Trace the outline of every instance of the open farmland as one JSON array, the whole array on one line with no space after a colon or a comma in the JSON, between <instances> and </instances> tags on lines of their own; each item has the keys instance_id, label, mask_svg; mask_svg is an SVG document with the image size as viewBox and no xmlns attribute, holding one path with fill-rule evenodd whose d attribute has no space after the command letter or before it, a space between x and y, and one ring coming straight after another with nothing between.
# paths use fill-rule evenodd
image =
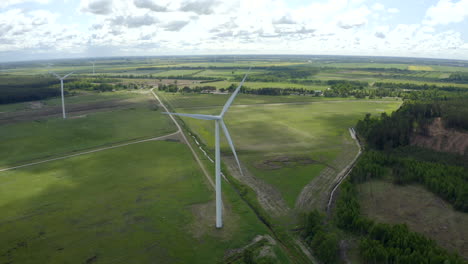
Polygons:
<instances>
[{"instance_id":1,"label":"open farmland","mask_svg":"<svg viewBox=\"0 0 468 264\"><path fill-rule=\"evenodd\" d=\"M220 230L214 229L214 195L187 147L179 142L160 142L143 143L64 160L1 173L0 178L0 235L0 262L5 263L62 263L67 262L92 263L215 263L225 256L226 250L244 247L257 235L267 235L268 231L238 197L228 185L224 186L226 226ZM289 263L278 247L271 247L282 263Z\"/></svg>"},{"instance_id":2,"label":"open farmland","mask_svg":"<svg viewBox=\"0 0 468 264\"><path fill-rule=\"evenodd\" d=\"M231 108L226 117L226 122L237 148L240 158L250 173L272 186L281 193L281 197L289 208L294 208L297 198L303 187L327 167L335 167L335 175L338 171L333 161L349 146L343 141L351 141L347 129L353 126L357 120L366 113L375 113L390 112L396 109L401 102L395 99L377 100L322 100L316 98L312 101L299 103L280 103L275 96L255 96L243 95ZM186 113L214 114L220 111L220 107L212 107L215 103L214 95L210 97L212 101L207 103L208 107L203 107L203 101L199 101L200 105L196 105L197 100L190 100L190 95L174 95L161 93L168 102L177 112ZM182 119L210 150L214 150L214 123L187 118ZM222 143L222 152L231 155L227 143ZM190 106L184 105L178 96L188 98L186 102L191 102ZM351 156L339 161L344 164L350 163ZM290 96L298 100L308 97ZM357 154L357 146L349 145ZM223 97L218 95L220 102L224 102ZM262 103L256 103L252 100L257 100ZM331 179L334 175L328 175Z\"/></svg>"},{"instance_id":3,"label":"open farmland","mask_svg":"<svg viewBox=\"0 0 468 264\"><path fill-rule=\"evenodd\" d=\"M310 263L322 253L305 233L309 229L303 215L326 211L331 192L360 152L349 130L369 112L375 117L398 109L405 100L449 100L453 95L463 96L468 89L465 63L439 60L318 56L179 56L96 59L96 74L92 74L92 60L58 60L51 63L8 63L0 74L0 99L16 93L18 97L0 103L0 173L0 208L5 214L0 217L0 262L26 263L33 258L42 263L64 263L71 260L83 263L248 263L250 255L260 263ZM438 234L437 241L465 255L463 232L451 232L466 226L463 213L433 207L434 197L423 196L416 187L403 193L375 183L374 187L381 191L377 198L373 187L359 190L365 215L382 222L404 223L430 237L430 232ZM214 122L176 117L197 156L197 165L188 146L181 143L181 134L148 89L154 89L169 110L181 113L219 114L231 91L252 66L243 88L224 118L241 161L241 174L223 134L221 140L225 225L220 231L214 228L214 195L210 183L214 178ZM334 240L346 254L346 242L351 238L349 258L357 263L365 262L359 252L359 237L334 224L332 203L325 234L319 241ZM61 119L61 101L58 81L47 75L49 69L61 74L76 72L65 83L67 120ZM4 168L42 161L46 163L2 172ZM424 221L436 214L447 215L446 220L440 221ZM400 196L409 199L407 207L401 205ZM398 204L398 216L390 215ZM337 187L334 200L339 199L340 191ZM387 189L395 196L387 200ZM343 263L348 263L346 256L341 256ZM253 241L253 246L242 250Z\"/></svg>"},{"instance_id":4,"label":"open farmland","mask_svg":"<svg viewBox=\"0 0 468 264\"><path fill-rule=\"evenodd\" d=\"M321 85L311 85L299 84L284 82L252 82L246 81L243 87L248 88L254 89L263 88L301 88L311 90L323 90L327 88L329 86ZM227 88L231 85L233 84L237 86L239 82L229 81L220 81L216 82L210 82L203 85L206 85L215 87L218 89L222 88L226 89ZM200 86L200 84L192 84L191 87Z\"/></svg>"},{"instance_id":5,"label":"open farmland","mask_svg":"<svg viewBox=\"0 0 468 264\"><path fill-rule=\"evenodd\" d=\"M115 94L115 97L111 95L105 95L99 100L95 98L89 101L86 96L70 98L67 108L69 112L69 118L64 121L61 117L61 106L56 106L57 100L53 99L44 101L44 106L40 109L32 109L14 112L8 112L0 115L4 123L0 132L0 149L9 149L0 153L0 166L2 167L41 158L50 157L86 149L108 145L114 143L161 136L175 131L175 127L170 121L168 117L159 111L154 98L148 93L134 93L127 95ZM78 109L74 113L72 109Z\"/></svg>"}]
</instances>

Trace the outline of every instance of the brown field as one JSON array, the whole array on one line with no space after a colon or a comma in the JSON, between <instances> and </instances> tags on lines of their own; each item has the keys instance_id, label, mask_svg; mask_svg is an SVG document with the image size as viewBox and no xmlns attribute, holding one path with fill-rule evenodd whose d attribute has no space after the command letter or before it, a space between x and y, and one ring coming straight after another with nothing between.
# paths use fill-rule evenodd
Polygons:
<instances>
[{"instance_id":1,"label":"brown field","mask_svg":"<svg viewBox=\"0 0 468 264\"><path fill-rule=\"evenodd\" d=\"M451 251L455 251L468 260L468 214L453 210L452 206L427 190L423 186L417 185L399 186L384 180L374 180L359 185L360 202L363 214L380 222L390 223L394 224L401 223L406 223L411 230L421 233L430 238L435 240L439 245Z\"/></svg>"},{"instance_id":2,"label":"brown field","mask_svg":"<svg viewBox=\"0 0 468 264\"><path fill-rule=\"evenodd\" d=\"M457 153L463 155L468 152L468 133L451 129L445 129L442 118L435 118L432 124L428 126L428 135L415 135L411 140L411 144L418 146L432 149L438 151Z\"/></svg>"}]
</instances>

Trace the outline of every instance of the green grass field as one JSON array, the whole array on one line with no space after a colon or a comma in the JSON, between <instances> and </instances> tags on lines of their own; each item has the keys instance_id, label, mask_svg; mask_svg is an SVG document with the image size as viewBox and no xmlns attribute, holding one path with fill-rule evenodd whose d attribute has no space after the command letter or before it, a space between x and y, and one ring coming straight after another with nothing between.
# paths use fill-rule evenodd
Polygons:
<instances>
[{"instance_id":1,"label":"green grass field","mask_svg":"<svg viewBox=\"0 0 468 264\"><path fill-rule=\"evenodd\" d=\"M139 104L132 108L120 109L86 114L80 118L69 118L64 120L60 117L2 125L0 132L0 149L9 151L0 151L0 166L3 167L35 159L56 156L62 154L125 141L161 136L177 131L166 115L161 114L160 110L156 111L151 109L147 104Z\"/></svg>"},{"instance_id":2,"label":"green grass field","mask_svg":"<svg viewBox=\"0 0 468 264\"><path fill-rule=\"evenodd\" d=\"M141 99L145 94L148 96L150 95L148 91L116 91L114 92L101 92L97 93L91 92L81 92L80 94L72 96L65 96L65 105L68 106L71 104L87 103L96 102L102 102L112 100L122 100ZM31 109L31 102L20 102L22 103L4 104L0 104L0 113L10 112L14 111L27 110ZM58 97L40 101L42 105L47 106L61 106L61 98L59 97Z\"/></svg>"},{"instance_id":3,"label":"green grass field","mask_svg":"<svg viewBox=\"0 0 468 264\"><path fill-rule=\"evenodd\" d=\"M161 142L144 143L2 173L0 175L0 235L0 262L5 263L215 263L221 260L228 249L240 248L248 243L257 235L269 234L267 230L228 185L224 184L225 226L221 231L214 228L214 195L186 146L176 142ZM277 247L280 259L288 261Z\"/></svg>"},{"instance_id":4,"label":"green grass field","mask_svg":"<svg viewBox=\"0 0 468 264\"><path fill-rule=\"evenodd\" d=\"M337 100L333 101L317 99L311 103L301 104L279 104L276 96L261 96L263 104L257 104L253 100L249 104L232 106L224 119L234 141L240 158L255 175L278 188L289 205L293 206L297 196L303 187L315 177L329 163L342 151L343 136L347 136L349 127L354 126L357 121L367 113L373 113L390 112L398 108L402 101L390 100L385 101L357 100ZM207 145L209 149L214 150L214 122L183 118L184 122L200 137L203 143ZM313 161L309 164L295 164L299 166L290 166L286 163L275 169L267 168L260 164L279 157L300 158L305 157ZM193 106L184 109L184 104L175 102L177 112L188 113L214 114L219 111L219 107L197 108ZM229 155L230 151L228 145L223 141L221 150ZM248 102L249 95L245 95L235 102L241 104L244 100ZM270 100L271 104L264 104ZM223 102L222 98L218 98Z\"/></svg>"},{"instance_id":5,"label":"green grass field","mask_svg":"<svg viewBox=\"0 0 468 264\"><path fill-rule=\"evenodd\" d=\"M267 88L301 88L309 90L323 90L329 87L325 85L309 85L299 84L284 82L251 82L247 81L244 83L244 87L252 89ZM192 84L191 87L200 86L213 86L218 89L223 88L228 88L231 84L238 85L238 82L224 81L220 81L216 82L212 82L201 84Z\"/></svg>"}]
</instances>

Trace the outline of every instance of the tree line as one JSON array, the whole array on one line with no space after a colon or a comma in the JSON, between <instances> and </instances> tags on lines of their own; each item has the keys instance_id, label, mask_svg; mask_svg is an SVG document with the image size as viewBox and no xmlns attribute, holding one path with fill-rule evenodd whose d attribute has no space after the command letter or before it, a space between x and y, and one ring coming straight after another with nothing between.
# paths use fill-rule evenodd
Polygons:
<instances>
[{"instance_id":1,"label":"tree line","mask_svg":"<svg viewBox=\"0 0 468 264\"><path fill-rule=\"evenodd\" d=\"M29 76L5 75L1 76L0 83L0 104L5 104L29 101L40 100L61 95L60 94L60 90L52 87L57 84L58 80L54 78L47 76Z\"/></svg>"}]
</instances>

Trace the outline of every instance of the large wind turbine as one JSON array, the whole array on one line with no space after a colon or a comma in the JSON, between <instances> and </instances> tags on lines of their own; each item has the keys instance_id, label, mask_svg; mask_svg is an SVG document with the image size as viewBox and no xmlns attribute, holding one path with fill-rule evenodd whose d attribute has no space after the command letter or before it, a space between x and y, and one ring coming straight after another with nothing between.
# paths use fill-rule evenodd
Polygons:
<instances>
[{"instance_id":1,"label":"large wind turbine","mask_svg":"<svg viewBox=\"0 0 468 264\"><path fill-rule=\"evenodd\" d=\"M197 119L208 120L215 120L215 182L216 204L216 228L222 228L223 224L222 217L222 210L221 187L221 178L220 155L220 138L219 127L221 126L222 129L233 153L238 166L241 173L242 171L239 160L236 153L232 140L225 124L223 118L239 91L248 75L248 72L247 72L239 85L227 101L219 115L188 114L178 113L173 113L163 112L166 114L190 117Z\"/></svg>"},{"instance_id":2,"label":"large wind turbine","mask_svg":"<svg viewBox=\"0 0 468 264\"><path fill-rule=\"evenodd\" d=\"M66 119L65 106L64 101L64 97L63 80L65 79L72 74L74 73L72 72L70 73L62 77L61 77L57 74L54 72L50 72L54 75L60 80L61 84L61 91L62 107L63 118Z\"/></svg>"}]
</instances>

